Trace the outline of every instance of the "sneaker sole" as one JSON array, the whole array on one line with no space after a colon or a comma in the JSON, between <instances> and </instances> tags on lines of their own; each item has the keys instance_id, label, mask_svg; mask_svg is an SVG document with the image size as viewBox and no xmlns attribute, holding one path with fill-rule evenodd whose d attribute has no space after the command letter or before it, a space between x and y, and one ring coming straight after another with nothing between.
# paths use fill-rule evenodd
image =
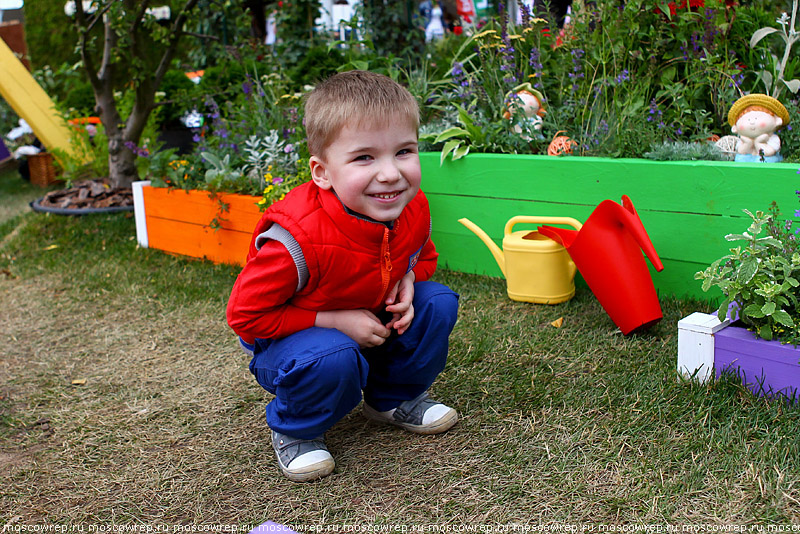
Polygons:
<instances>
[{"instance_id":1,"label":"sneaker sole","mask_svg":"<svg viewBox=\"0 0 800 534\"><path fill-rule=\"evenodd\" d=\"M458 420L458 416L456 410L452 408L435 422L427 425L415 425L408 423L398 422L392 419L388 419L365 403L362 410L363 415L368 419L379 423L390 424L418 434L427 435L442 433L448 430L456 424Z\"/></svg>"},{"instance_id":2,"label":"sneaker sole","mask_svg":"<svg viewBox=\"0 0 800 534\"><path fill-rule=\"evenodd\" d=\"M290 481L297 482L307 482L319 479L329 475L334 471L335 466L335 462L332 458L319 462L310 465L300 469L290 470L283 465L278 457L278 464L282 472Z\"/></svg>"}]
</instances>

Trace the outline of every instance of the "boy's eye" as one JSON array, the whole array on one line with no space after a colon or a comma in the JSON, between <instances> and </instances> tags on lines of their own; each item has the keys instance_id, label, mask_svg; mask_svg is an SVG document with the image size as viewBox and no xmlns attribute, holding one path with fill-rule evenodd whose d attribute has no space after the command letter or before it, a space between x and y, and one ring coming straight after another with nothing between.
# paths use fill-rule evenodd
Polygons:
<instances>
[{"instance_id":1,"label":"boy's eye","mask_svg":"<svg viewBox=\"0 0 800 534\"><path fill-rule=\"evenodd\" d=\"M404 148L406 149L401 149L398 153L398 155L403 155L410 154L414 153L414 150L410 148Z\"/></svg>"},{"instance_id":2,"label":"boy's eye","mask_svg":"<svg viewBox=\"0 0 800 534\"><path fill-rule=\"evenodd\" d=\"M367 161L372 158L371 157L371 156L364 154L365 155L360 155L354 158L354 161Z\"/></svg>"}]
</instances>

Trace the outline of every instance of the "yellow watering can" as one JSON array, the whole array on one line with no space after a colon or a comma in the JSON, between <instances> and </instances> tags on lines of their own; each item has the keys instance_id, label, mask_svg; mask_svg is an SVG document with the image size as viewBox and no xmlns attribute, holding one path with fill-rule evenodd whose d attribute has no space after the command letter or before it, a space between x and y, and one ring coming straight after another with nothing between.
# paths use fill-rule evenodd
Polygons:
<instances>
[{"instance_id":1,"label":"yellow watering can","mask_svg":"<svg viewBox=\"0 0 800 534\"><path fill-rule=\"evenodd\" d=\"M563 245L535 231L527 230L512 232L513 226L520 223L569 225L580 231L582 224L573 218L560 217L514 216L505 225L502 251L483 230L466 218L459 219L460 223L477 235L490 250L507 280L507 290L509 298L513 300L543 304L557 304L567 301L573 297L575 292L574 279L576 267Z\"/></svg>"}]
</instances>

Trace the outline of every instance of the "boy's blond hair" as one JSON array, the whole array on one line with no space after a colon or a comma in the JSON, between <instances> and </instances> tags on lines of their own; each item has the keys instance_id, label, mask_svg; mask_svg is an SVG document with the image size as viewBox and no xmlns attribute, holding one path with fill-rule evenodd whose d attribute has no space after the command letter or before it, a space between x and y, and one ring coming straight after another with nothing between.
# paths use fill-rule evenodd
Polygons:
<instances>
[{"instance_id":1,"label":"boy's blond hair","mask_svg":"<svg viewBox=\"0 0 800 534\"><path fill-rule=\"evenodd\" d=\"M366 124L391 124L393 120L408 121L416 131L419 126L419 107L413 96L402 86L387 76L367 71L354 70L337 74L320 83L311 93L306 100L304 122L306 130L308 148L311 155L322 157L325 149L332 143L339 132L346 124L358 126Z\"/></svg>"}]
</instances>

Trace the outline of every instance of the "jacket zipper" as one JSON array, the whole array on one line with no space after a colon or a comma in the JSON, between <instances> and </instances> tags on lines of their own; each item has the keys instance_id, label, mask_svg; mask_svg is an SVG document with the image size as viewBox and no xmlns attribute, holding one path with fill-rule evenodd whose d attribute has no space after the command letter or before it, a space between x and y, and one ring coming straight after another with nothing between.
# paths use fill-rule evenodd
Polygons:
<instances>
[{"instance_id":1,"label":"jacket zipper","mask_svg":"<svg viewBox=\"0 0 800 534\"><path fill-rule=\"evenodd\" d=\"M379 297L379 301L377 302L375 307L377 308L381 306L385 297L390 282L392 267L391 258L389 248L389 229L385 227L381 248L381 264L380 262L381 272L382 290Z\"/></svg>"}]
</instances>

